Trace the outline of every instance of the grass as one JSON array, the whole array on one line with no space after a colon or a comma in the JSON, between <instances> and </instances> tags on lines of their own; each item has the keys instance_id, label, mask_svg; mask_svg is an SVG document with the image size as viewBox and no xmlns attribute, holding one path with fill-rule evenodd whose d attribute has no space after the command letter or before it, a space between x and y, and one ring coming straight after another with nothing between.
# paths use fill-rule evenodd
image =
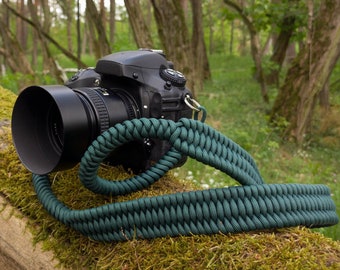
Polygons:
<instances>
[{"instance_id":1,"label":"grass","mask_svg":"<svg viewBox=\"0 0 340 270\"><path fill-rule=\"evenodd\" d=\"M271 105L264 104L261 98L259 86L251 76L253 63L250 57L212 55L209 60L212 71L212 79L206 82L204 89L197 98L200 103L207 108L208 117L206 122L245 148L255 159L266 183L323 183L330 187L340 216L340 191L338 187L340 180L340 169L338 165L340 158L340 95L338 84L334 84L334 89L331 89L332 112L326 117L319 116L320 120L315 123L316 128L310 141L303 148L298 149L290 142L282 142L277 135L276 130L268 127L267 114ZM229 186L237 184L233 179L210 167L189 159L182 168L175 170L175 175L188 180L204 188ZM0 84L10 89L15 93L24 85L28 85L32 79L28 76L17 74L9 74L0 79ZM335 239L340 239L340 225L321 230L324 234ZM54 84L53 80L46 76L41 76L34 80L40 80L39 84ZM338 80L340 72L340 65L337 65L332 75L331 82ZM59 57L58 61L69 68L73 64L63 57ZM85 55L83 59L90 66L95 64L95 60ZM277 91L276 89L270 89L271 103L273 102ZM281 126L286 125L283 120Z\"/></svg>"},{"instance_id":2,"label":"grass","mask_svg":"<svg viewBox=\"0 0 340 270\"><path fill-rule=\"evenodd\" d=\"M263 177L267 183L323 183L330 187L340 216L340 191L338 187L340 180L340 169L338 165L340 158L340 92L336 83L331 92L332 113L325 118L328 121L320 121L316 122L317 127L311 140L303 148L298 149L290 142L282 142L277 135L276 130L269 127L267 120L267 113L270 109L271 104L267 105L262 102L259 86L251 76L253 62L250 57L211 55L210 62L212 73L212 79L206 82L204 89L197 98L200 103L207 108L208 117L206 122L245 148L255 159ZM204 188L237 185L235 181L226 175L210 167L189 159L183 167L175 170L175 175L188 180ZM0 79L0 84L4 85L17 94L18 84L29 84L30 79L23 75L8 74ZM320 230L326 235L335 239L340 239L340 225ZM331 81L336 81L340 72L340 64L334 70ZM51 84L55 83L47 76L43 76L39 84ZM65 66L69 67L73 64L62 57L57 60ZM84 60L91 66L96 62L88 56L84 56ZM274 99L278 90L270 88L271 103ZM285 125L284 120L280 125Z\"/></svg>"},{"instance_id":3,"label":"grass","mask_svg":"<svg viewBox=\"0 0 340 270\"><path fill-rule=\"evenodd\" d=\"M25 216L29 217L27 226L33 233L35 242L42 242L44 249L51 250L60 263L58 266L70 269L185 269L189 268L194 269L337 269L340 265L340 243L308 229L304 228L295 228L223 235L219 234L210 236L204 235L197 235L188 237L160 238L149 240L134 240L117 243L102 243L92 241L58 222L46 213L37 199L31 183L30 174L22 165L18 159L11 141L10 132L2 132L10 129L2 127L0 131L0 141L5 144L0 145L0 193L8 199L12 205L19 209ZM168 174L149 188L124 197L113 198L94 194L83 188L77 178L77 168L53 175L53 190L60 200L70 207L77 209L92 207L114 201L123 201L143 197L184 191L193 189L191 182L185 182ZM0 96L4 110L1 111L0 119L9 119L15 96L0 89ZM108 170L104 167L99 172L100 176L109 179L124 179L130 175L118 168L112 168ZM6 206L2 205L0 211Z\"/></svg>"},{"instance_id":4,"label":"grass","mask_svg":"<svg viewBox=\"0 0 340 270\"><path fill-rule=\"evenodd\" d=\"M206 123L212 126L239 144L249 152L256 161L263 177L267 183L286 183L325 184L330 188L337 207L338 216L340 213L340 169L339 165L340 155L340 105L339 101L340 93L337 89L331 90L332 112L325 118L320 118L315 124L316 128L310 141L299 149L291 142L282 142L277 135L276 130L268 126L267 116L270 106L262 103L259 85L251 78L252 63L250 58L230 57L215 55L210 58L213 76L211 80L205 83L204 91L200 93L197 98L200 104L206 107L208 114ZM237 184L234 180L210 167L204 165L190 159L182 168L176 170L176 175L193 182L204 188L231 186ZM327 236L339 240L340 236L340 224L332 227L318 230ZM277 91L276 89L270 89L271 102L273 102ZM339 77L340 69L336 68L333 76L334 80ZM280 125L285 125L284 120Z\"/></svg>"},{"instance_id":5,"label":"grass","mask_svg":"<svg viewBox=\"0 0 340 270\"><path fill-rule=\"evenodd\" d=\"M314 231L303 228L297 228L228 235L200 236L168 238L149 240L135 240L122 243L97 243L62 225L47 214L37 200L30 179L30 175L20 163L11 144L10 132L1 132L9 128L0 128L0 192L31 221L29 226L32 230L36 241L42 241L45 249L52 250L62 266L78 269L83 267L89 269L182 269L188 267L198 269L338 269L340 264L340 250L339 241L339 225ZM225 57L215 56L210 59L213 70L213 79L205 84L205 89L196 99L208 109L208 123L244 147L255 159L266 183L323 183L330 187L339 212L340 195L338 185L340 172L338 166L340 155L339 146L331 140L325 141L326 136L336 138L337 133L332 131L333 126L315 133L312 141L299 150L289 142L282 143L274 130L267 127L266 113L270 107L262 104L258 85L251 79L251 60L247 58ZM175 177L170 173L150 188L123 198L111 198L95 195L84 189L77 180L77 173L76 169L57 174L54 180L53 189L61 200L75 208L85 208L106 203L112 200L122 201L147 196L190 190L199 186L204 188L236 185L235 181L211 168L190 159L183 167L174 171ZM15 96L0 88L0 119L9 119ZM101 176L116 179L126 178L127 174L119 170L101 170ZM336 91L332 97L332 101L339 100ZM275 97L275 89L271 89L271 97Z\"/></svg>"}]
</instances>

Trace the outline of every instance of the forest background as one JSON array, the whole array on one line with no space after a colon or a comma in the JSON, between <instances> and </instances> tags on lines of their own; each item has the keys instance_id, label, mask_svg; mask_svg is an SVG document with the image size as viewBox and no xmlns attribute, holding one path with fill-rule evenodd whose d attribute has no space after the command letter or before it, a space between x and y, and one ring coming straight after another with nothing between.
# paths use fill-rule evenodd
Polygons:
<instances>
[{"instance_id":1,"label":"forest background","mask_svg":"<svg viewBox=\"0 0 340 270\"><path fill-rule=\"evenodd\" d=\"M162 49L178 70L187 77L187 85L193 92L196 98L208 111L208 123L238 143L253 155L267 183L322 183L330 186L340 214L340 192L338 186L340 179L340 67L337 63L340 55L340 2L335 0L250 0L214 0L127 0L123 1L107 0L23 0L9 1L3 0L0 4L0 62L1 66L0 85L16 93L30 84L61 84L78 69L93 66L100 57L114 52L144 48ZM192 181L205 188L235 185L232 179L210 168L189 160L185 166L174 172L182 178ZM318 230L335 239L340 239L340 225Z\"/></svg>"}]
</instances>

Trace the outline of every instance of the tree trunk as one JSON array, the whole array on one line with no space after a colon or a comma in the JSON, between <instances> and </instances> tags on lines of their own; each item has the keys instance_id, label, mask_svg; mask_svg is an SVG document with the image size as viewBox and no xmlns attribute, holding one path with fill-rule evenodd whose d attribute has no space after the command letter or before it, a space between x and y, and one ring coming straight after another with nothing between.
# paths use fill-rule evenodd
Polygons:
<instances>
[{"instance_id":1,"label":"tree trunk","mask_svg":"<svg viewBox=\"0 0 340 270\"><path fill-rule=\"evenodd\" d=\"M51 3L48 3L48 0L39 0L40 6L41 4L43 14L40 14L40 17L43 17L42 23L42 27L43 31L48 33L52 24L52 17L53 17L51 13L50 6Z\"/></svg>"},{"instance_id":2,"label":"tree trunk","mask_svg":"<svg viewBox=\"0 0 340 270\"><path fill-rule=\"evenodd\" d=\"M100 3L99 6L99 17L100 15L101 23L102 23L104 32L106 32L106 20L107 22L106 15L106 10L104 0L100 0L99 3Z\"/></svg>"},{"instance_id":3,"label":"tree trunk","mask_svg":"<svg viewBox=\"0 0 340 270\"><path fill-rule=\"evenodd\" d=\"M265 103L269 103L269 99L268 92L265 82L265 78L263 69L262 64L261 46L260 42L259 35L253 22L252 19L247 16L243 8L236 3L228 0L224 0L224 3L238 12L242 19L242 20L248 29L250 35L251 47L251 53L255 66L256 72L255 77L259 83L261 88L261 94L262 98Z\"/></svg>"},{"instance_id":4,"label":"tree trunk","mask_svg":"<svg viewBox=\"0 0 340 270\"><path fill-rule=\"evenodd\" d=\"M212 15L212 1L208 1L207 6L208 4L208 13L209 31L209 54L213 54L214 52L214 23Z\"/></svg>"},{"instance_id":5,"label":"tree trunk","mask_svg":"<svg viewBox=\"0 0 340 270\"><path fill-rule=\"evenodd\" d=\"M231 23L230 30L230 34L229 49L229 54L231 55L233 54L233 50L234 36L234 30L235 20L232 20Z\"/></svg>"},{"instance_id":6,"label":"tree trunk","mask_svg":"<svg viewBox=\"0 0 340 270\"><path fill-rule=\"evenodd\" d=\"M261 89L261 94L262 98L265 103L269 103L269 99L268 92L265 82L265 77L262 65L262 61L261 48L259 37L257 33L251 30L250 32L251 44L251 49L253 60L255 64L256 72L255 76L260 85Z\"/></svg>"},{"instance_id":7,"label":"tree trunk","mask_svg":"<svg viewBox=\"0 0 340 270\"><path fill-rule=\"evenodd\" d=\"M42 34L42 31L46 31L48 27L46 24L43 28L40 24L38 16L37 9L32 0L28 0L28 7L30 11L32 19L32 20L37 27L36 29L38 38L40 42L42 51L43 52L44 62L44 68L50 72L56 78L59 83L63 83L64 82L62 74L57 65L51 54L50 50L46 41ZM45 28L44 30L42 29Z\"/></svg>"},{"instance_id":8,"label":"tree trunk","mask_svg":"<svg viewBox=\"0 0 340 270\"><path fill-rule=\"evenodd\" d=\"M308 34L311 38L310 42L307 42L288 71L284 84L280 89L271 112L271 121L274 122L282 117L287 120L289 124L283 132L283 136L293 138L299 145L304 142L306 134L310 133L312 117L318 96L328 80L331 73L340 55L340 1L334 0L326 0L321 2L318 15L315 19L312 30L313 32Z\"/></svg>"},{"instance_id":9,"label":"tree trunk","mask_svg":"<svg viewBox=\"0 0 340 270\"><path fill-rule=\"evenodd\" d=\"M81 53L82 55L88 53L86 52L91 51L92 47L92 43L93 42L89 41L88 32L88 25L85 24L83 28L82 42L81 45Z\"/></svg>"},{"instance_id":10,"label":"tree trunk","mask_svg":"<svg viewBox=\"0 0 340 270\"><path fill-rule=\"evenodd\" d=\"M20 72L20 73L33 75L34 73L32 68L19 42L14 34L10 30L9 23L9 11L6 5L1 13L0 22L0 35L2 38L3 48L0 48L0 53L4 58L5 64L9 66L13 72Z\"/></svg>"},{"instance_id":11,"label":"tree trunk","mask_svg":"<svg viewBox=\"0 0 340 270\"><path fill-rule=\"evenodd\" d=\"M20 13L8 5L8 3L4 2L3 1L3 5L14 14L24 21L30 25L35 29L40 29L40 33L50 42L57 48L67 57L71 60L77 63L82 67L86 67L85 63L84 63L70 52L59 44L55 39L54 39L47 33L42 30L41 27L34 22L28 18L23 14Z\"/></svg>"},{"instance_id":12,"label":"tree trunk","mask_svg":"<svg viewBox=\"0 0 340 270\"><path fill-rule=\"evenodd\" d=\"M32 58L31 65L35 67L36 66L38 65L38 46L33 46L32 51ZM32 40L34 40L34 41L38 39L37 36L37 31L33 30L32 33Z\"/></svg>"},{"instance_id":13,"label":"tree trunk","mask_svg":"<svg viewBox=\"0 0 340 270\"><path fill-rule=\"evenodd\" d=\"M238 40L238 49L237 47L238 53L242 56L244 56L248 54L248 50L247 45L248 35L247 30L245 24L241 21L237 19L238 20L235 20L236 25L235 29L236 29L241 33Z\"/></svg>"},{"instance_id":14,"label":"tree trunk","mask_svg":"<svg viewBox=\"0 0 340 270\"><path fill-rule=\"evenodd\" d=\"M273 50L273 54L269 60L277 66L272 69L271 69L269 74L266 77L266 83L270 85L279 83L279 74L281 70L285 57L287 49L288 48L290 39L293 33L294 29L295 16L288 16L283 19L283 21L280 25L281 30L278 36L275 41Z\"/></svg>"},{"instance_id":15,"label":"tree trunk","mask_svg":"<svg viewBox=\"0 0 340 270\"><path fill-rule=\"evenodd\" d=\"M109 23L110 21L109 30L109 39L111 46L114 44L115 38L115 30L116 20L115 22L116 5L115 0L110 0L110 12Z\"/></svg>"},{"instance_id":16,"label":"tree trunk","mask_svg":"<svg viewBox=\"0 0 340 270\"><path fill-rule=\"evenodd\" d=\"M153 47L153 42L151 36L151 34L146 21L144 20L142 9L139 0L124 0L125 4L128 14L130 24L133 31L133 36L138 48L148 48L152 49Z\"/></svg>"},{"instance_id":17,"label":"tree trunk","mask_svg":"<svg viewBox=\"0 0 340 270\"><path fill-rule=\"evenodd\" d=\"M82 53L81 49L81 30L80 23L81 25L80 19L81 21L80 14L80 0L77 0L77 19L76 23L77 35L77 57L80 61ZM81 68L79 64L78 65L78 69L80 69ZM85 40L85 35L84 38Z\"/></svg>"},{"instance_id":18,"label":"tree trunk","mask_svg":"<svg viewBox=\"0 0 340 270\"><path fill-rule=\"evenodd\" d=\"M94 54L96 58L98 58L102 55L100 47L97 40L95 31L93 23L87 23L84 29L85 29L88 42L88 50L89 54L92 55ZM90 16L88 11L87 11L86 12L86 17L88 21L90 21L89 17L91 17L91 14ZM86 43L82 43L86 46L87 45ZM88 7L85 9L88 10Z\"/></svg>"},{"instance_id":19,"label":"tree trunk","mask_svg":"<svg viewBox=\"0 0 340 270\"><path fill-rule=\"evenodd\" d=\"M181 4L181 0L168 0L162 1L156 0L152 0L156 22L157 24L159 37L166 54L169 59L174 62L175 68L182 72L187 77L187 87L192 91L194 95L201 90L203 78L201 69L204 68L203 66L197 67L195 59L196 56L192 44L192 39L190 39L185 19L185 15ZM199 38L198 42L202 42L202 38ZM196 44L196 46L206 46L204 45ZM201 0L196 3L201 5ZM194 36L195 34L202 35L199 33L193 33ZM203 49L199 50L203 53Z\"/></svg>"},{"instance_id":20,"label":"tree trunk","mask_svg":"<svg viewBox=\"0 0 340 270\"><path fill-rule=\"evenodd\" d=\"M68 49L72 54L73 52L73 46L72 35L73 37L72 28L72 16L69 16L67 19L67 37L68 45Z\"/></svg>"},{"instance_id":21,"label":"tree trunk","mask_svg":"<svg viewBox=\"0 0 340 270\"><path fill-rule=\"evenodd\" d=\"M194 93L196 84L194 73L194 65L192 60L193 56L192 51L191 42L186 24L183 10L181 5L180 0L168 0L162 1L156 0L152 0L156 22L157 24L159 37L167 57L175 64L175 68L183 73L187 79L187 87L191 89Z\"/></svg>"},{"instance_id":22,"label":"tree trunk","mask_svg":"<svg viewBox=\"0 0 340 270\"><path fill-rule=\"evenodd\" d=\"M330 107L329 94L329 78L324 85L324 86L320 92L319 95L319 104L321 108L322 108L324 112L326 112L330 111Z\"/></svg>"},{"instance_id":23,"label":"tree trunk","mask_svg":"<svg viewBox=\"0 0 340 270\"><path fill-rule=\"evenodd\" d=\"M66 17L67 22L66 23L67 37L68 51L73 52L72 30L73 17L74 15L75 1L73 0L58 0L59 5L61 8L63 12L63 13Z\"/></svg>"},{"instance_id":24,"label":"tree trunk","mask_svg":"<svg viewBox=\"0 0 340 270\"><path fill-rule=\"evenodd\" d=\"M57 68L53 62L52 64L52 59L49 50L48 45L45 41L41 33L42 32L49 33L52 22L52 15L50 10L50 6L48 5L47 0L32 0L27 2L30 10L32 19L38 27L36 29L38 32L38 39L41 41L43 61L43 70L50 70L55 77L59 77L58 73ZM34 10L29 6L33 4ZM34 12L34 15L31 13Z\"/></svg>"},{"instance_id":25,"label":"tree trunk","mask_svg":"<svg viewBox=\"0 0 340 270\"><path fill-rule=\"evenodd\" d=\"M2 19L0 19L0 35L4 44L4 48L0 48L0 54L4 56L6 63L11 69L13 72L17 72L25 74L29 74L33 75L34 73L32 68L21 47L19 43L16 39L12 32L11 33L9 28L4 24Z\"/></svg>"},{"instance_id":26,"label":"tree trunk","mask_svg":"<svg viewBox=\"0 0 340 270\"><path fill-rule=\"evenodd\" d=\"M203 17L202 12L202 5L201 1L191 0L193 24L192 45L193 52L195 64L195 68L197 69L197 73L199 73L199 76L205 79L210 79L211 77L209 63L206 51L206 47L204 39L203 25L202 20ZM203 80L200 80L201 85L197 86L199 91L203 89Z\"/></svg>"},{"instance_id":27,"label":"tree trunk","mask_svg":"<svg viewBox=\"0 0 340 270\"><path fill-rule=\"evenodd\" d=\"M296 49L296 42L293 42L289 44L287 49L286 52L284 62L284 64L291 64L292 62L295 58L297 54Z\"/></svg>"},{"instance_id":28,"label":"tree trunk","mask_svg":"<svg viewBox=\"0 0 340 270\"><path fill-rule=\"evenodd\" d=\"M19 18L17 18L16 23L16 31L18 40L24 52L26 50L27 46L28 35L27 30L27 25ZM18 10L22 13L26 12L25 11L25 5L24 0L18 0L17 3L17 10Z\"/></svg>"},{"instance_id":29,"label":"tree trunk","mask_svg":"<svg viewBox=\"0 0 340 270\"><path fill-rule=\"evenodd\" d=\"M107 38L105 30L105 26L103 24L102 18L99 13L93 0L86 0L86 16L90 25L90 30L92 26L93 28L92 35L92 40L94 43L95 54L96 58L99 58L103 56L111 53L111 50L109 42ZM95 32L98 34L96 35L95 36Z\"/></svg>"}]
</instances>

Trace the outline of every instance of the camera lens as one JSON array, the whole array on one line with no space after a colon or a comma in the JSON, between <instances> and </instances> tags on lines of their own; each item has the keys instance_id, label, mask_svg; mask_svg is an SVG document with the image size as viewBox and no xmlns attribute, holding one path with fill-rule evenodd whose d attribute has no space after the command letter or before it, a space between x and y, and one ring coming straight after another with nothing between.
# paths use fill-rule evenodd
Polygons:
<instances>
[{"instance_id":1,"label":"camera lens","mask_svg":"<svg viewBox=\"0 0 340 270\"><path fill-rule=\"evenodd\" d=\"M13 109L12 120L12 134L15 147L20 159L27 169L36 174L44 174L54 171L69 169L76 165L80 160L89 145L99 134L118 122L133 118L139 117L138 108L132 97L122 90L103 95L99 89L95 88L85 88L71 89L65 86L31 86L22 91L18 97Z\"/></svg>"}]
</instances>

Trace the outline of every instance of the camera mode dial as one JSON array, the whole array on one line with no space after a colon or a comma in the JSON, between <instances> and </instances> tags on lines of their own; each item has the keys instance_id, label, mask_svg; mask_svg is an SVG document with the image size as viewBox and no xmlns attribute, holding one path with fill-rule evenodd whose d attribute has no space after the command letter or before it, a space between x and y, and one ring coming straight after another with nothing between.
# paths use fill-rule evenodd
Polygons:
<instances>
[{"instance_id":1,"label":"camera mode dial","mask_svg":"<svg viewBox=\"0 0 340 270\"><path fill-rule=\"evenodd\" d=\"M184 75L180 72L172 69L163 69L160 73L160 75L163 80L171 82L172 85L179 87L184 87L186 83L186 79Z\"/></svg>"}]
</instances>

